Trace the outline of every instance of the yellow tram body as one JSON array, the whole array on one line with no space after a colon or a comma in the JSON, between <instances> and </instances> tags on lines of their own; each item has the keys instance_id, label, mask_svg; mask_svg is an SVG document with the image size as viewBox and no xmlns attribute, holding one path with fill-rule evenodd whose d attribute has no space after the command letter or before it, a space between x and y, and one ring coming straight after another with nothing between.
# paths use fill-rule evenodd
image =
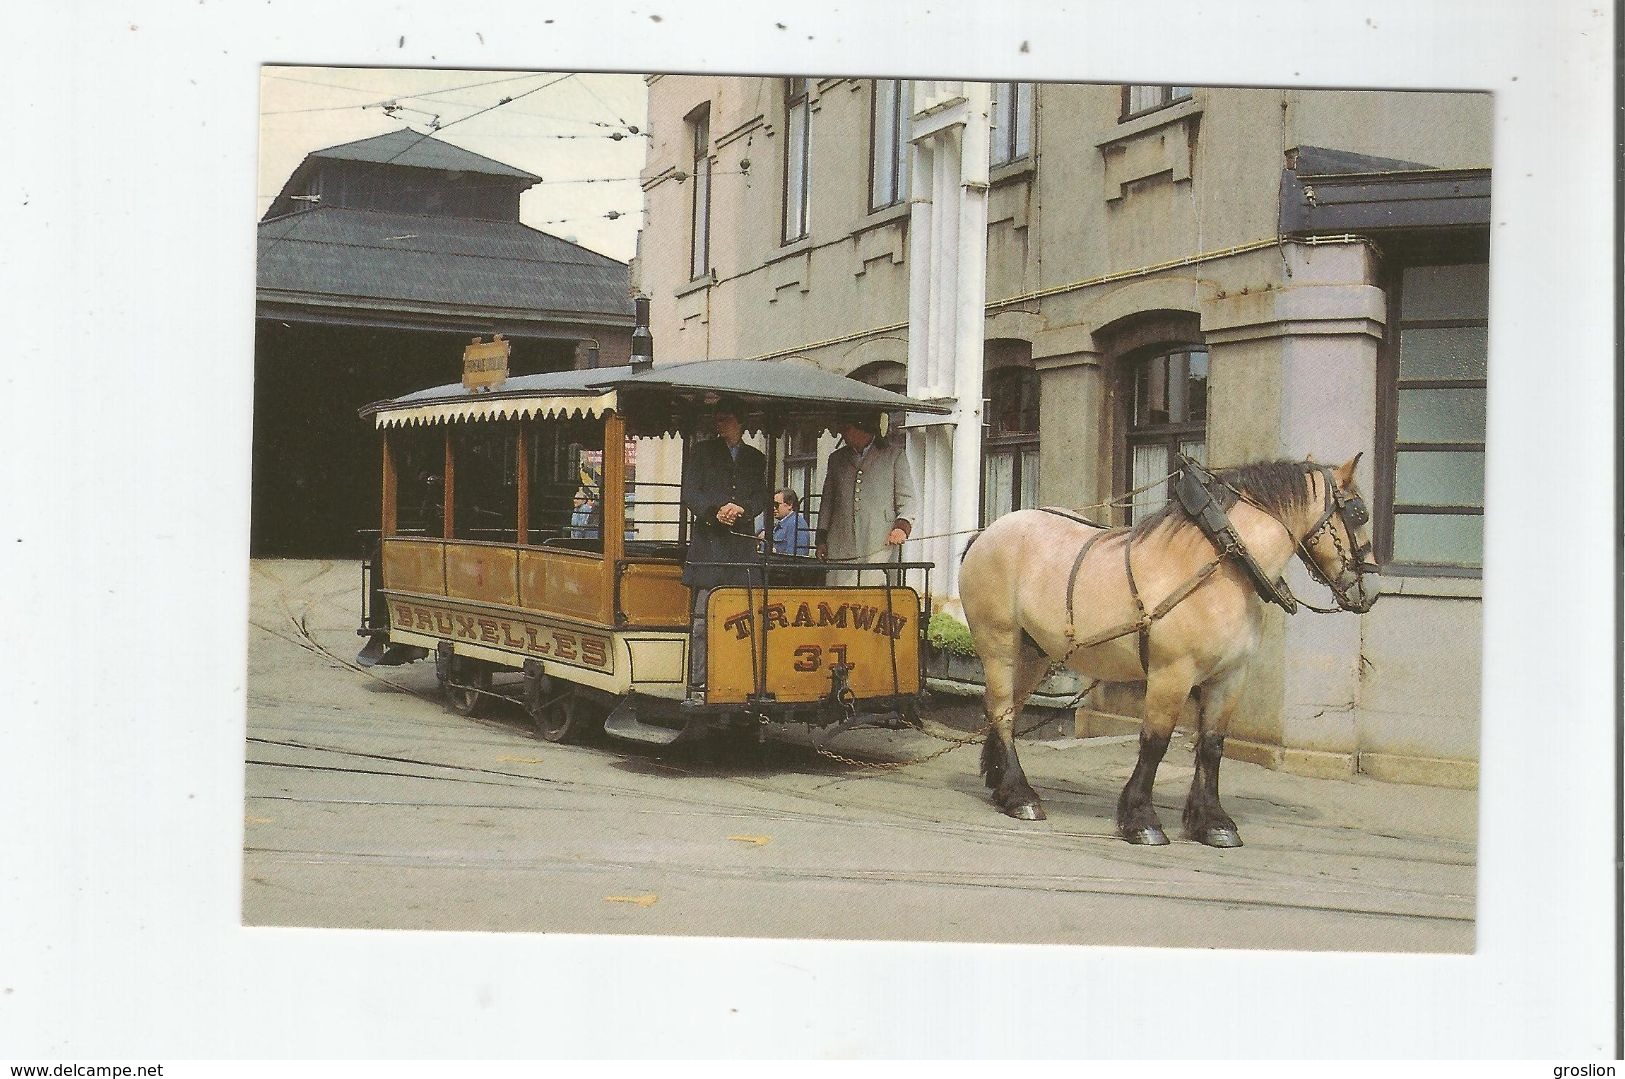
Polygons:
<instances>
[{"instance_id":1,"label":"yellow tram body","mask_svg":"<svg viewBox=\"0 0 1625 1079\"><path fill-rule=\"evenodd\" d=\"M749 384L754 363L713 361L640 372L629 367L525 376L482 389L454 384L366 406L383 439L382 520L372 558L365 565L362 663L399 663L434 655L441 678L473 708L496 672L522 673L537 726L547 738L573 733L570 724L538 715L545 699L593 702L613 733L665 742L723 721L790 719L835 724L863 712L910 718L923 688L921 639L928 612L920 590L897 580L911 569L926 579L930 567L917 563L869 572L870 584L828 584L812 559L763 555L751 585L713 588L707 607L707 678L701 686L689 683L692 593L682 581L684 526L675 520L677 539L643 540L628 512L626 461L622 452L601 453L601 518L590 541L571 536L569 527L537 527L535 468L548 461L559 423L603 447L622 447L630 434L657 435L692 429L694 417L719 393L745 395L760 411L757 427L770 433L791 423L817 422L838 407L941 412L936 407L817 371L797 372L781 394ZM486 443L460 443L464 431L497 432L504 498L511 488L512 520L476 506L472 512L496 520L490 539L458 522L466 501L460 491L459 454L476 455ZM415 522L406 520L407 459L442 467L438 529L433 505Z\"/></svg>"}]
</instances>

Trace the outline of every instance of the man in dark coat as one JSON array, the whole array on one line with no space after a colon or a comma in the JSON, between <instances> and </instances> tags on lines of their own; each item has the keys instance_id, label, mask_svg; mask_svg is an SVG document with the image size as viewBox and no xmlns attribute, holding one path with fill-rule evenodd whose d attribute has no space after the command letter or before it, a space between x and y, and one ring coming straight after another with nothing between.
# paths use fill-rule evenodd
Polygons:
<instances>
[{"instance_id":1,"label":"man in dark coat","mask_svg":"<svg viewBox=\"0 0 1625 1079\"><path fill-rule=\"evenodd\" d=\"M680 499L692 518L682 581L693 590L693 624L690 653L690 682L699 686L706 680L706 606L711 588L728 584L744 584L753 580L749 569L704 565L719 562L750 562L758 556L758 543L754 535L754 521L769 508L771 502L763 453L742 443L744 407L736 398L722 398L712 412L717 438L690 445L684 456Z\"/></svg>"}]
</instances>

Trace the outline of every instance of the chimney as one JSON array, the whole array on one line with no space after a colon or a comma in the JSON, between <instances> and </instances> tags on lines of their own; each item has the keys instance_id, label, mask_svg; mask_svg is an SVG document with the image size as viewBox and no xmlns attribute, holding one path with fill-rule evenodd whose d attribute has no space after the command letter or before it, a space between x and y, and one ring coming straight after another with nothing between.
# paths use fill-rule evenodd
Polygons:
<instances>
[{"instance_id":1,"label":"chimney","mask_svg":"<svg viewBox=\"0 0 1625 1079\"><path fill-rule=\"evenodd\" d=\"M630 360L631 369L634 374L649 370L652 366L654 354L654 341L649 327L650 313L650 301L648 297L639 296L634 298L635 308L635 326L632 334Z\"/></svg>"}]
</instances>

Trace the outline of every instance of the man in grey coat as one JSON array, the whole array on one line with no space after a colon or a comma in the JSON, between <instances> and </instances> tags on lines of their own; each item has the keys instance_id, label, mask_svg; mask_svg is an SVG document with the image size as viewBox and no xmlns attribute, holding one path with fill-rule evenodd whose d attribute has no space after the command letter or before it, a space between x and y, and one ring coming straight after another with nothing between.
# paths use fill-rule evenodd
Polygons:
<instances>
[{"instance_id":1,"label":"man in grey coat","mask_svg":"<svg viewBox=\"0 0 1625 1079\"><path fill-rule=\"evenodd\" d=\"M902 445L878 436L878 417L864 416L849 418L841 423L840 433L845 444L829 457L817 518L817 557L835 562L849 561L866 562L888 560L912 532L916 498L912 474ZM829 584L882 583L880 574L830 573Z\"/></svg>"}]
</instances>

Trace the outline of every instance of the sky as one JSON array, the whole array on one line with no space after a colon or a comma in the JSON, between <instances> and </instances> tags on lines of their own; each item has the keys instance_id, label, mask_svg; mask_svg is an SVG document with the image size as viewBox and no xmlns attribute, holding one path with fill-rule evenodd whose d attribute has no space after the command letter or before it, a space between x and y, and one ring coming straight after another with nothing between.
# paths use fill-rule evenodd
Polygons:
<instances>
[{"instance_id":1,"label":"sky","mask_svg":"<svg viewBox=\"0 0 1625 1079\"><path fill-rule=\"evenodd\" d=\"M311 151L409 128L544 178L521 197L521 221L621 261L632 259L642 215L642 193L637 178L645 157L646 131L647 93L641 74L409 69L405 68L264 66L259 84L260 147L256 209L262 216L290 174Z\"/></svg>"}]
</instances>

